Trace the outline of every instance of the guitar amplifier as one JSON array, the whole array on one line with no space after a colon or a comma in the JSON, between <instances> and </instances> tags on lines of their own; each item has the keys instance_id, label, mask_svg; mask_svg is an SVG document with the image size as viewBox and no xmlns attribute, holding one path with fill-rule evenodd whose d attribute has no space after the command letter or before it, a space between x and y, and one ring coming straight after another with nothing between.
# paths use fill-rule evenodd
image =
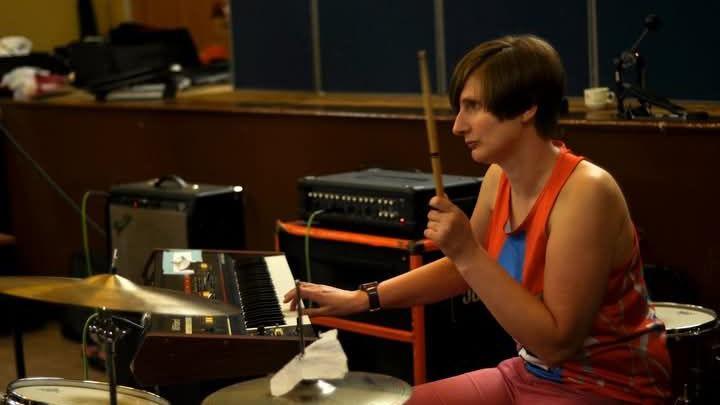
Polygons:
<instances>
[{"instance_id":1,"label":"guitar amplifier","mask_svg":"<svg viewBox=\"0 0 720 405\"><path fill-rule=\"evenodd\" d=\"M365 170L318 176L306 176L298 180L300 215L306 221L313 212L323 210L314 221L318 226L401 237L421 238L427 222L428 202L435 193L433 178L431 173L388 170L374 168ZM444 190L448 197L469 216L474 208L482 180L482 177L443 175Z\"/></svg>"},{"instance_id":2,"label":"guitar amplifier","mask_svg":"<svg viewBox=\"0 0 720 405\"><path fill-rule=\"evenodd\" d=\"M150 280L143 280L142 272L154 249L163 248L181 248L241 250L245 248L244 196L242 187L201 184L188 184L176 175L142 182L112 186L108 203L109 246L111 250L117 248L119 257L116 265L119 274L138 284L147 284Z\"/></svg>"}]
</instances>

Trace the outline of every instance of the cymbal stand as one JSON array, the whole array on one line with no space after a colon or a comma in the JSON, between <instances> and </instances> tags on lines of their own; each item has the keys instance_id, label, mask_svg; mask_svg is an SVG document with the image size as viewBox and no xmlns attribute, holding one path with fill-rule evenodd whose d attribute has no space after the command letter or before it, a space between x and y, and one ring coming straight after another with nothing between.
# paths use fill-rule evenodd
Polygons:
<instances>
[{"instance_id":1,"label":"cymbal stand","mask_svg":"<svg viewBox=\"0 0 720 405\"><path fill-rule=\"evenodd\" d=\"M293 391L292 398L296 396L301 401L306 401L309 399L315 399L320 400L327 397L335 391L335 386L321 379L317 379L307 380L303 379ZM295 280L295 286L297 309L297 330L299 338L299 356L302 357L305 355L305 345L303 321L303 303L301 297L300 288L300 280Z\"/></svg>"},{"instance_id":2,"label":"cymbal stand","mask_svg":"<svg viewBox=\"0 0 720 405\"><path fill-rule=\"evenodd\" d=\"M295 284L297 311L297 330L299 337L299 343L300 357L304 356L305 352L304 332L303 323L303 311L302 307L303 305L301 297L300 288L300 280L295 280Z\"/></svg>"},{"instance_id":3,"label":"cymbal stand","mask_svg":"<svg viewBox=\"0 0 720 405\"><path fill-rule=\"evenodd\" d=\"M127 334L128 330L122 328L115 323L114 318L109 311L104 308L99 311L99 315L92 322L89 326L89 331L91 336L98 344L102 344L106 353L106 370L108 381L110 401L110 405L117 405L117 384L115 364L116 344L119 340Z\"/></svg>"},{"instance_id":4,"label":"cymbal stand","mask_svg":"<svg viewBox=\"0 0 720 405\"><path fill-rule=\"evenodd\" d=\"M10 311L13 337L13 343L16 368L17 378L21 379L26 377L26 369L24 355L23 335L22 324L20 318L15 311Z\"/></svg>"}]
</instances>

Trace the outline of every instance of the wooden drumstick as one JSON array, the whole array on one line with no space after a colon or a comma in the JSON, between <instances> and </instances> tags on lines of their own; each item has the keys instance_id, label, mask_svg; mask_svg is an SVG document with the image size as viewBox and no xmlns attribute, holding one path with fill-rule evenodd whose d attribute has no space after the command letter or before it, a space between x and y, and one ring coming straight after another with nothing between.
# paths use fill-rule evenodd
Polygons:
<instances>
[{"instance_id":1,"label":"wooden drumstick","mask_svg":"<svg viewBox=\"0 0 720 405\"><path fill-rule=\"evenodd\" d=\"M431 92L428 69L425 49L418 51L418 58L422 95L425 114L426 130L427 134L431 160L433 176L437 196L444 196L444 191L442 177L442 170L438 143L437 132L431 101Z\"/></svg>"}]
</instances>

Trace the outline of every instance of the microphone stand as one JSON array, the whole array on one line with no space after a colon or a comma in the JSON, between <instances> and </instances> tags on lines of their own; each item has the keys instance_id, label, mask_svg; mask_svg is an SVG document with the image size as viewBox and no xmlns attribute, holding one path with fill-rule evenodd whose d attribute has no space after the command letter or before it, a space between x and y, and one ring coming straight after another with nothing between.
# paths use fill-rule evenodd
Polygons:
<instances>
[{"instance_id":1,"label":"microphone stand","mask_svg":"<svg viewBox=\"0 0 720 405\"><path fill-rule=\"evenodd\" d=\"M651 107L655 106L665 109L672 115L668 117L684 120L701 120L709 118L707 112L689 112L683 107L673 103L669 99L654 94L646 89L646 60L639 52L638 48L640 43L649 32L658 29L660 22L656 15L650 14L645 19L645 28L629 50L622 52L614 61L615 71L614 75L615 87L615 93L617 101L617 117L628 119L643 119L652 118ZM626 70L634 67L636 72L635 84L625 82L624 74ZM634 98L641 104L633 108L626 107L625 100L630 97Z\"/></svg>"},{"instance_id":2,"label":"microphone stand","mask_svg":"<svg viewBox=\"0 0 720 405\"><path fill-rule=\"evenodd\" d=\"M639 52L638 48L643 39L651 30L655 30L659 25L659 21L656 16L651 14L645 20L645 27L639 37L633 44L630 49L621 53L620 56L614 59L615 71L614 77L615 81L615 90L617 102L618 116L622 118L632 119L636 117L650 117L650 103L647 97L642 97L644 89L646 85L646 64L645 59ZM636 72L636 76L635 80L638 86L630 84L625 82L624 75L625 70L635 67ZM625 100L629 96L637 96L640 106L631 110L626 109Z\"/></svg>"}]
</instances>

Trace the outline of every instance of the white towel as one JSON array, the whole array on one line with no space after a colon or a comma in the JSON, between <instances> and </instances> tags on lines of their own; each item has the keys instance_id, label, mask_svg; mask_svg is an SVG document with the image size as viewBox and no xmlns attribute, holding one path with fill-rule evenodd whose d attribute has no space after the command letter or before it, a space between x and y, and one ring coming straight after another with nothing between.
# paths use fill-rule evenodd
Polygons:
<instances>
[{"instance_id":1,"label":"white towel","mask_svg":"<svg viewBox=\"0 0 720 405\"><path fill-rule=\"evenodd\" d=\"M303 357L299 354L295 357L270 379L270 388L272 396L281 396L292 390L301 380L336 379L342 379L348 371L347 358L337 338L337 330L331 330L321 334L319 339L307 346Z\"/></svg>"}]
</instances>

